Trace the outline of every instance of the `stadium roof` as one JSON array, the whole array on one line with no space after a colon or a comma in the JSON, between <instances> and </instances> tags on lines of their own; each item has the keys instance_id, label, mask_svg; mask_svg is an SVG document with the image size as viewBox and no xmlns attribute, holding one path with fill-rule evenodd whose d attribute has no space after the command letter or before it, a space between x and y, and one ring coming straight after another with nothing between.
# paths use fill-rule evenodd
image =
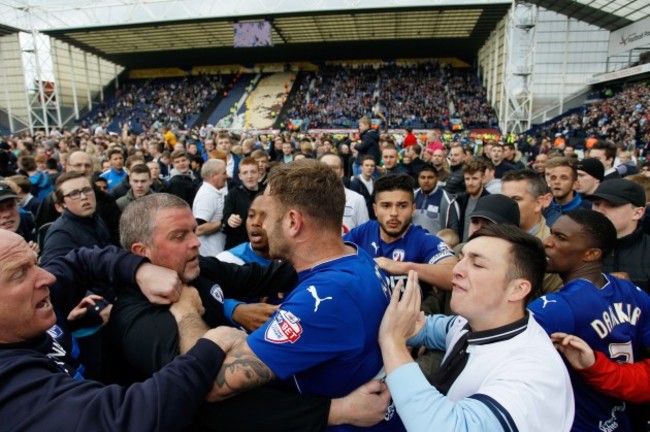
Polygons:
<instances>
[{"instance_id":1,"label":"stadium roof","mask_svg":"<svg viewBox=\"0 0 650 432\"><path fill-rule=\"evenodd\" d=\"M650 1L646 0L528 0L528 2L584 22L612 31L617 30L643 18L650 16Z\"/></svg>"},{"instance_id":2,"label":"stadium roof","mask_svg":"<svg viewBox=\"0 0 650 432\"><path fill-rule=\"evenodd\" d=\"M287 13L283 14L248 16L233 18L209 18L167 22L134 24L93 28L76 28L44 31L49 35L129 68L178 66L180 61L187 65L229 63L250 61L253 55L257 61L290 61L292 52L304 59L323 60L346 57L345 51L350 51L354 58L439 57L455 57L471 59L509 9L511 4L503 3L460 6L419 7ZM233 23L238 22L254 22L263 20L270 21L274 48L233 49Z\"/></svg>"},{"instance_id":3,"label":"stadium roof","mask_svg":"<svg viewBox=\"0 0 650 432\"><path fill-rule=\"evenodd\" d=\"M129 68L158 67L211 64L366 58L456 57L470 62L482 44L511 6L512 0L236 0L1 0L0 5L0 22L27 31L32 28ZM527 0L537 5L608 30L614 31L650 15L650 0ZM273 48L233 49L233 22L269 20L272 24Z\"/></svg>"},{"instance_id":4,"label":"stadium roof","mask_svg":"<svg viewBox=\"0 0 650 432\"><path fill-rule=\"evenodd\" d=\"M13 34L20 31L20 30L14 28L9 26L7 26L0 24L0 37L11 34Z\"/></svg>"}]
</instances>

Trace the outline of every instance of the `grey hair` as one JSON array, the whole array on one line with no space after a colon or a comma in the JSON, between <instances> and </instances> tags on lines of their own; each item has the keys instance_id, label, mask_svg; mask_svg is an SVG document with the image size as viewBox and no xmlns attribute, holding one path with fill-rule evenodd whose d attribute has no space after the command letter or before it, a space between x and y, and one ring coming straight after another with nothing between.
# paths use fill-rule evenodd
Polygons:
<instances>
[{"instance_id":1,"label":"grey hair","mask_svg":"<svg viewBox=\"0 0 650 432\"><path fill-rule=\"evenodd\" d=\"M221 169L226 170L226 165L224 161L217 159L210 159L204 163L201 169L201 178L206 179L212 175L218 173Z\"/></svg>"},{"instance_id":2,"label":"grey hair","mask_svg":"<svg viewBox=\"0 0 650 432\"><path fill-rule=\"evenodd\" d=\"M126 207L120 218L119 228L120 234L120 243L125 250L130 251L134 243L140 243L151 244L155 227L155 220L157 212L162 209L179 208L189 208L187 202L177 196L165 193L156 193L147 195L132 202Z\"/></svg>"}]
</instances>

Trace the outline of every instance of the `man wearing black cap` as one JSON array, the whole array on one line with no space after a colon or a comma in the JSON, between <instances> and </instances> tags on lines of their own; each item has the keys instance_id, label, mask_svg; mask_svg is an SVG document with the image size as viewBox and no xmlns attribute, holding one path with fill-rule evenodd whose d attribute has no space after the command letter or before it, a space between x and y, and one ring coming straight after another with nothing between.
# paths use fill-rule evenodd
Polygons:
<instances>
[{"instance_id":1,"label":"man wearing black cap","mask_svg":"<svg viewBox=\"0 0 650 432\"><path fill-rule=\"evenodd\" d=\"M31 215L29 212L21 212L18 205L19 198L10 185L4 182L0 182L0 229L11 231L23 237L31 249L38 252L38 248L35 242L34 231L35 224Z\"/></svg>"},{"instance_id":2,"label":"man wearing black cap","mask_svg":"<svg viewBox=\"0 0 650 432\"><path fill-rule=\"evenodd\" d=\"M575 166L577 171L578 179L578 183L576 189L583 197L593 194L604 178L604 167L601 161L595 158L585 158L577 163Z\"/></svg>"},{"instance_id":3,"label":"man wearing black cap","mask_svg":"<svg viewBox=\"0 0 650 432\"><path fill-rule=\"evenodd\" d=\"M500 224L513 225L519 227L520 221L520 212L518 204L512 199L502 194L493 194L480 197L475 208L469 216L470 220L470 224L468 228L468 238L477 231L483 227L492 224ZM457 256L466 243L460 243L453 249Z\"/></svg>"},{"instance_id":4,"label":"man wearing black cap","mask_svg":"<svg viewBox=\"0 0 650 432\"><path fill-rule=\"evenodd\" d=\"M644 290L650 293L650 267L647 262L647 258L650 254L650 236L643 232L643 226L638 222L644 217L646 201L645 192L642 187L632 181L621 179L611 179L603 182L589 198L593 203L593 209L603 214L611 220L617 230L617 241L613 252L604 259L604 271L626 273L631 281Z\"/></svg>"}]
</instances>

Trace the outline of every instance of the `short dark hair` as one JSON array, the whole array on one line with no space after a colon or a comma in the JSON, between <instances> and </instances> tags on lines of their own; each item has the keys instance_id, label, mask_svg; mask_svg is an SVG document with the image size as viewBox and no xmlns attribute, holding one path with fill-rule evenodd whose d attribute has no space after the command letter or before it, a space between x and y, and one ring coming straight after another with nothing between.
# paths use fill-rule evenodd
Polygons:
<instances>
[{"instance_id":1,"label":"short dark hair","mask_svg":"<svg viewBox=\"0 0 650 432\"><path fill-rule=\"evenodd\" d=\"M439 175L438 171L433 165L429 164L425 164L420 168L419 173L421 173L424 171L432 172L437 178Z\"/></svg>"},{"instance_id":2,"label":"short dark hair","mask_svg":"<svg viewBox=\"0 0 650 432\"><path fill-rule=\"evenodd\" d=\"M376 158L372 155L365 155L362 159L361 163L362 165L364 161L368 160L372 160L375 164L377 163Z\"/></svg>"},{"instance_id":3,"label":"short dark hair","mask_svg":"<svg viewBox=\"0 0 650 432\"><path fill-rule=\"evenodd\" d=\"M541 240L525 232L516 226L503 224L490 224L483 227L469 237L469 241L481 237L490 237L503 239L511 244L511 254L512 258L510 267L507 274L508 281L520 278L527 280L531 283L531 291L526 298L526 304L540 296L542 292L543 280L547 264L545 252Z\"/></svg>"},{"instance_id":4,"label":"short dark hair","mask_svg":"<svg viewBox=\"0 0 650 432\"><path fill-rule=\"evenodd\" d=\"M123 154L121 150L116 148L113 148L107 152L107 159L110 160L113 154L118 154L123 157Z\"/></svg>"},{"instance_id":5,"label":"short dark hair","mask_svg":"<svg viewBox=\"0 0 650 432\"><path fill-rule=\"evenodd\" d=\"M616 146L612 144L602 140L598 140L592 147L591 149L604 150L605 150L605 156L606 160L612 159L613 160L616 156Z\"/></svg>"},{"instance_id":6,"label":"short dark hair","mask_svg":"<svg viewBox=\"0 0 650 432\"><path fill-rule=\"evenodd\" d=\"M509 170L504 173L501 179L502 183L514 181L526 181L528 184L528 190L535 199L550 192L550 189L544 178L536 172L525 169L520 170Z\"/></svg>"},{"instance_id":7,"label":"short dark hair","mask_svg":"<svg viewBox=\"0 0 650 432\"><path fill-rule=\"evenodd\" d=\"M415 180L410 175L404 174L388 174L381 176L374 182L375 200L377 200L378 196L381 192L400 190L409 193L412 201L414 197Z\"/></svg>"},{"instance_id":8,"label":"short dark hair","mask_svg":"<svg viewBox=\"0 0 650 432\"><path fill-rule=\"evenodd\" d=\"M46 165L47 169L58 169L58 163L56 159L54 158L48 158L46 161Z\"/></svg>"},{"instance_id":9,"label":"short dark hair","mask_svg":"<svg viewBox=\"0 0 650 432\"><path fill-rule=\"evenodd\" d=\"M617 238L617 232L615 227L609 218L600 213L593 210L583 209L577 209L566 214L569 218L581 226L586 235L590 247L596 248L602 250L602 255L599 261L603 261L613 250L616 244Z\"/></svg>"}]
</instances>

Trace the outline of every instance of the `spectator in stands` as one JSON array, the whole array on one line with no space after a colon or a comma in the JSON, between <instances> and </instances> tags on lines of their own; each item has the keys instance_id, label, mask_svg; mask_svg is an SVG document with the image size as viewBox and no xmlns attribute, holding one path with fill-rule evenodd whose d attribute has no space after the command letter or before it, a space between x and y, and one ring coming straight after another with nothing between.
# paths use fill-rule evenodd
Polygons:
<instances>
[{"instance_id":1,"label":"spectator in stands","mask_svg":"<svg viewBox=\"0 0 650 432\"><path fill-rule=\"evenodd\" d=\"M46 161L46 170L48 174L50 177L52 184L55 184L56 180L61 173L59 170L59 166L58 161L54 158L48 158Z\"/></svg>"},{"instance_id":2,"label":"spectator in stands","mask_svg":"<svg viewBox=\"0 0 650 432\"><path fill-rule=\"evenodd\" d=\"M116 204L114 199L107 193L99 189L93 180L93 162L91 157L88 153L81 151L75 151L69 155L66 165L65 172L82 172L91 183L96 204L96 212L102 219L109 229L112 241L115 245L119 240L119 223L120 211ZM59 216L59 212L55 204L56 200L54 192L43 200L37 214L36 222L39 229L47 223L55 221Z\"/></svg>"},{"instance_id":3,"label":"spectator in stands","mask_svg":"<svg viewBox=\"0 0 650 432\"><path fill-rule=\"evenodd\" d=\"M543 211L549 204L552 198L549 187L543 178L530 170L514 170L506 173L502 179L502 194L514 200L519 205L520 219L520 228L543 241L552 234L543 215ZM560 277L556 274L546 273L543 282L543 291L546 293L558 291L563 285Z\"/></svg>"},{"instance_id":4,"label":"spectator in stands","mask_svg":"<svg viewBox=\"0 0 650 432\"><path fill-rule=\"evenodd\" d=\"M362 195L348 188L344 187L345 197L345 208L342 221L342 232L346 233L369 220L369 216L367 212L366 201ZM332 152L321 156L320 161L330 167L343 180L343 172L342 161L340 157Z\"/></svg>"},{"instance_id":5,"label":"spectator in stands","mask_svg":"<svg viewBox=\"0 0 650 432\"><path fill-rule=\"evenodd\" d=\"M543 177L545 176L546 168L546 164L549 158L547 154L541 153L536 156L532 165L533 170L537 173Z\"/></svg>"},{"instance_id":6,"label":"spectator in stands","mask_svg":"<svg viewBox=\"0 0 650 432\"><path fill-rule=\"evenodd\" d=\"M650 294L650 267L647 263L647 259L650 253L650 236L644 233L643 224L639 223L645 214L646 202L646 195L642 187L631 181L620 179L613 179L602 182L594 193L587 197L593 201L593 210L605 215L613 224L616 230L617 239L612 252L604 256L604 271L620 273Z\"/></svg>"},{"instance_id":7,"label":"spectator in stands","mask_svg":"<svg viewBox=\"0 0 650 432\"><path fill-rule=\"evenodd\" d=\"M164 189L165 192L175 195L184 200L191 206L192 205L199 186L196 179L194 177L189 165L189 161L185 152L181 150L175 150L170 157L174 167L171 171L169 180Z\"/></svg>"},{"instance_id":8,"label":"spectator in stands","mask_svg":"<svg viewBox=\"0 0 650 432\"><path fill-rule=\"evenodd\" d=\"M19 188L18 194L19 200L19 208L28 212L35 218L40 204L40 200L32 195L31 192L32 185L28 177L21 175L15 175L8 178L11 181Z\"/></svg>"},{"instance_id":9,"label":"spectator in stands","mask_svg":"<svg viewBox=\"0 0 650 432\"><path fill-rule=\"evenodd\" d=\"M137 163L131 167L128 178L129 180L130 187L126 195L116 200L116 203L122 212L128 204L147 195L154 193L151 189L152 180L151 177L151 173L148 167L142 163Z\"/></svg>"},{"instance_id":10,"label":"spectator in stands","mask_svg":"<svg viewBox=\"0 0 650 432\"><path fill-rule=\"evenodd\" d=\"M578 177L578 182L576 190L584 200L587 195L591 195L597 188L599 184L603 181L604 175L604 167L598 158L585 158L575 165Z\"/></svg>"},{"instance_id":11,"label":"spectator in stands","mask_svg":"<svg viewBox=\"0 0 650 432\"><path fill-rule=\"evenodd\" d=\"M413 129L410 125L405 128L406 130L406 135L405 135L402 143L402 147L405 148L418 144L418 140L417 138L413 133Z\"/></svg>"},{"instance_id":12,"label":"spectator in stands","mask_svg":"<svg viewBox=\"0 0 650 432\"><path fill-rule=\"evenodd\" d=\"M481 157L475 157L465 162L462 169L464 176L465 192L451 198L448 205L444 199L441 211L441 227L450 228L457 232L462 242L467 241L469 228L471 221L470 214L474 209L479 198L489 194L485 189L483 185L483 181L486 165Z\"/></svg>"},{"instance_id":13,"label":"spectator in stands","mask_svg":"<svg viewBox=\"0 0 650 432\"><path fill-rule=\"evenodd\" d=\"M283 163L289 163L293 161L293 157L294 153L293 147L290 142L283 142L282 145L281 152L279 155L279 159L277 159Z\"/></svg>"},{"instance_id":14,"label":"spectator in stands","mask_svg":"<svg viewBox=\"0 0 650 432\"><path fill-rule=\"evenodd\" d=\"M0 184L0 230L6 230L18 234L27 242L30 249L38 253L39 249L36 243L35 226L33 218L30 213L20 210L18 203L18 195L9 182L3 180Z\"/></svg>"},{"instance_id":15,"label":"spectator in stands","mask_svg":"<svg viewBox=\"0 0 650 432\"><path fill-rule=\"evenodd\" d=\"M420 171L425 164L425 163L420 157L422 151L422 147L417 143L407 148L406 153L410 160L410 161L406 166L409 174L416 180L417 180Z\"/></svg>"},{"instance_id":16,"label":"spectator in stands","mask_svg":"<svg viewBox=\"0 0 650 432\"><path fill-rule=\"evenodd\" d=\"M441 184L445 186L447 178L449 174L449 164L446 158L446 153L444 149L437 149L433 150L431 157L431 164L436 168L438 175L438 179Z\"/></svg>"},{"instance_id":17,"label":"spectator in stands","mask_svg":"<svg viewBox=\"0 0 650 432\"><path fill-rule=\"evenodd\" d=\"M502 186L501 179L495 178L495 169L494 165L491 160L487 159L485 161L486 166L485 175L483 179L484 187L488 193L493 194L497 194L501 193Z\"/></svg>"},{"instance_id":18,"label":"spectator in stands","mask_svg":"<svg viewBox=\"0 0 650 432\"><path fill-rule=\"evenodd\" d=\"M103 173L102 177L106 179L109 187L109 192L118 185L126 178L127 174L123 168L124 162L122 151L116 148L111 150L107 153L107 157L111 167L108 171Z\"/></svg>"},{"instance_id":19,"label":"spectator in stands","mask_svg":"<svg viewBox=\"0 0 650 432\"><path fill-rule=\"evenodd\" d=\"M171 151L174 151L177 143L177 138L175 134L170 128L168 125L161 127L161 133L162 131L164 143L166 148Z\"/></svg>"},{"instance_id":20,"label":"spectator in stands","mask_svg":"<svg viewBox=\"0 0 650 432\"><path fill-rule=\"evenodd\" d=\"M564 157L558 156L551 159L547 162L545 176L551 190L553 198L550 204L544 211L544 216L549 227L552 227L556 220L563 214L579 208L589 209L591 206L588 201L583 201L581 196L576 191L578 178L576 168Z\"/></svg>"},{"instance_id":21,"label":"spectator in stands","mask_svg":"<svg viewBox=\"0 0 650 432\"><path fill-rule=\"evenodd\" d=\"M386 144L382 151L382 158L383 166L377 167L377 171L378 171L380 175L391 174L409 174L408 169L401 163L398 152L397 148L392 144Z\"/></svg>"},{"instance_id":22,"label":"spectator in stands","mask_svg":"<svg viewBox=\"0 0 650 432\"><path fill-rule=\"evenodd\" d=\"M638 173L639 171L635 161L633 160L631 152L627 151L623 151L618 154L619 163L616 167L617 171L621 177L625 177L629 175L633 175Z\"/></svg>"},{"instance_id":23,"label":"spectator in stands","mask_svg":"<svg viewBox=\"0 0 650 432\"><path fill-rule=\"evenodd\" d=\"M374 177L376 165L374 157L370 155L366 155L361 162L361 173L353 178L350 185L351 190L360 194L364 197L369 218L374 220L376 219L373 208L374 198Z\"/></svg>"},{"instance_id":24,"label":"spectator in stands","mask_svg":"<svg viewBox=\"0 0 650 432\"><path fill-rule=\"evenodd\" d=\"M515 169L519 170L521 169L525 169L525 164L520 160L516 160L517 156L517 152L514 143L510 142L506 142L503 146L503 158L504 162L510 165Z\"/></svg>"},{"instance_id":25,"label":"spectator in stands","mask_svg":"<svg viewBox=\"0 0 650 432\"><path fill-rule=\"evenodd\" d=\"M199 251L202 256L215 256L224 250L226 240L226 236L222 231L222 222L224 209L225 197L228 192L226 185L227 178L225 161L217 159L210 159L202 166L202 172L203 184L199 189L195 198L192 211L197 223L197 227L195 232L201 241L201 245Z\"/></svg>"},{"instance_id":26,"label":"spectator in stands","mask_svg":"<svg viewBox=\"0 0 650 432\"><path fill-rule=\"evenodd\" d=\"M144 164L144 157L137 154L133 154L127 158L124 168L126 175L121 182L113 187L110 191L111 196L116 200L126 195L131 187L129 176L132 167L137 164Z\"/></svg>"},{"instance_id":27,"label":"spectator in stands","mask_svg":"<svg viewBox=\"0 0 650 432\"><path fill-rule=\"evenodd\" d=\"M376 163L379 163L380 158L379 137L378 130L371 128L371 119L365 116L359 120L359 141L354 143L352 148L356 153L356 157L353 166L353 175L358 175L361 170L361 162L364 156L369 155L374 156Z\"/></svg>"},{"instance_id":28,"label":"spectator in stands","mask_svg":"<svg viewBox=\"0 0 650 432\"><path fill-rule=\"evenodd\" d=\"M268 182L269 156L264 150L258 149L251 152L251 157L255 159L258 164L259 176L260 176L259 185L259 189L263 191L266 187Z\"/></svg>"},{"instance_id":29,"label":"spectator in stands","mask_svg":"<svg viewBox=\"0 0 650 432\"><path fill-rule=\"evenodd\" d=\"M96 213L97 206L94 192L89 180L83 172L71 172L61 175L57 181L55 192L55 202L63 208L63 214L52 225L48 230L45 239L41 258L41 262L45 264L57 257L67 254L70 250L80 247L106 246L112 244L108 228L105 223Z\"/></svg>"},{"instance_id":30,"label":"spectator in stands","mask_svg":"<svg viewBox=\"0 0 650 432\"><path fill-rule=\"evenodd\" d=\"M33 194L37 199L42 200L50 193L54 190L54 186L47 172L39 171L36 164L34 157L30 156L21 156L18 160L18 165L21 172L28 177L30 182L32 185L32 190Z\"/></svg>"},{"instance_id":31,"label":"spectator in stands","mask_svg":"<svg viewBox=\"0 0 650 432\"><path fill-rule=\"evenodd\" d=\"M506 171L514 169L514 166L510 165L509 163L504 161L504 148L503 144L499 142L494 142L490 150L489 157L494 165L494 176L496 179L500 179Z\"/></svg>"},{"instance_id":32,"label":"spectator in stands","mask_svg":"<svg viewBox=\"0 0 650 432\"><path fill-rule=\"evenodd\" d=\"M165 183L161 176L161 172L159 163L154 161L146 162L146 165L149 169L152 181L151 188L154 192L159 192L163 190Z\"/></svg>"},{"instance_id":33,"label":"spectator in stands","mask_svg":"<svg viewBox=\"0 0 650 432\"><path fill-rule=\"evenodd\" d=\"M216 149L226 154L226 166L228 178L232 180L237 184L240 184L238 173L239 165L240 161L240 157L233 152L232 151L232 144L231 137L225 132L221 132L217 135L216 142Z\"/></svg>"},{"instance_id":34,"label":"spectator in stands","mask_svg":"<svg viewBox=\"0 0 650 432\"><path fill-rule=\"evenodd\" d=\"M616 157L616 147L613 145L603 141L599 140L591 149L589 152L589 157L599 159L602 163L605 169L604 180L608 180L614 178L620 178L621 176L613 165Z\"/></svg>"},{"instance_id":35,"label":"spectator in stands","mask_svg":"<svg viewBox=\"0 0 650 432\"><path fill-rule=\"evenodd\" d=\"M438 173L435 167L428 165L424 165L420 171L418 178L418 183L419 187L415 192L414 198L415 206L415 210L413 214L413 223L422 227L432 234L437 234L440 229L440 209L444 193L442 188L438 183Z\"/></svg>"},{"instance_id":36,"label":"spectator in stands","mask_svg":"<svg viewBox=\"0 0 650 432\"><path fill-rule=\"evenodd\" d=\"M230 249L244 242L249 241L246 229L246 220L250 204L255 196L261 192L259 189L259 172L258 165L255 159L251 158L243 158L240 163L238 169L240 185L229 191L224 204L224 209L222 222L223 228L226 238L225 249Z\"/></svg>"},{"instance_id":37,"label":"spectator in stands","mask_svg":"<svg viewBox=\"0 0 650 432\"><path fill-rule=\"evenodd\" d=\"M445 184L445 190L450 194L454 195L463 192L465 189L464 177L463 172L463 167L466 157L462 147L460 144L453 144L449 151L449 161L450 171Z\"/></svg>"}]
</instances>

